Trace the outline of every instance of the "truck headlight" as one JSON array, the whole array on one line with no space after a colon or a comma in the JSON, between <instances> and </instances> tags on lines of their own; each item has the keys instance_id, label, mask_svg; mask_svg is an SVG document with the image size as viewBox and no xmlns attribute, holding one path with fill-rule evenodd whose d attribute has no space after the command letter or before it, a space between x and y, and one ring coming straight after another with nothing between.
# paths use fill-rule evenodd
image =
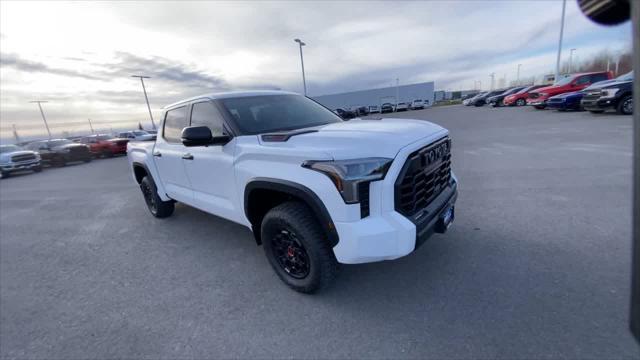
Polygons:
<instances>
[{"instance_id":1,"label":"truck headlight","mask_svg":"<svg viewBox=\"0 0 640 360\"><path fill-rule=\"evenodd\" d=\"M360 201L359 197L358 186L372 181L383 180L393 160L386 158L362 158L362 159L327 161L306 161L301 165L306 168L320 172L327 176L333 182L346 204L358 203Z\"/></svg>"},{"instance_id":2,"label":"truck headlight","mask_svg":"<svg viewBox=\"0 0 640 360\"><path fill-rule=\"evenodd\" d=\"M618 88L609 88L607 89L602 89L601 92L601 96L604 98L613 98L615 95L620 89Z\"/></svg>"}]
</instances>

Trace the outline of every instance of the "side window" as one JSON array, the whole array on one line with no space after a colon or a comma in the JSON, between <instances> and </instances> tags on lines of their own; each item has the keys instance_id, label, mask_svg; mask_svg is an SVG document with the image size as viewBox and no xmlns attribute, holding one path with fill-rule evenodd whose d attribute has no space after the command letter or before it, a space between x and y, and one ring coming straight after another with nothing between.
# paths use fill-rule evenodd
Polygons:
<instances>
[{"instance_id":1,"label":"side window","mask_svg":"<svg viewBox=\"0 0 640 360\"><path fill-rule=\"evenodd\" d=\"M185 106L167 111L165 118L163 131L163 135L164 139L168 142L175 143L181 143L181 133L183 128L187 127L186 106Z\"/></svg>"},{"instance_id":2,"label":"side window","mask_svg":"<svg viewBox=\"0 0 640 360\"><path fill-rule=\"evenodd\" d=\"M581 76L583 77L579 77L575 83L577 85L582 85L590 83L590 81L591 77L589 76Z\"/></svg>"},{"instance_id":3,"label":"side window","mask_svg":"<svg viewBox=\"0 0 640 360\"><path fill-rule=\"evenodd\" d=\"M593 83L606 80L608 79L607 74L604 74L600 73L602 74L597 74L591 75L591 83Z\"/></svg>"},{"instance_id":4,"label":"side window","mask_svg":"<svg viewBox=\"0 0 640 360\"><path fill-rule=\"evenodd\" d=\"M222 116L214 105L209 102L201 102L193 104L191 118L191 126L208 126L213 136L218 136L223 134L223 120Z\"/></svg>"}]
</instances>

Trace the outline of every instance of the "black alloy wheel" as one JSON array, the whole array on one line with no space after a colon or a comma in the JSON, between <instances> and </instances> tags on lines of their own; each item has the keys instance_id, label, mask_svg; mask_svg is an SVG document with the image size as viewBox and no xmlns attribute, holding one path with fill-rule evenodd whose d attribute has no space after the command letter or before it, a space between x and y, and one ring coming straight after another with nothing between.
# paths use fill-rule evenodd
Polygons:
<instances>
[{"instance_id":1,"label":"black alloy wheel","mask_svg":"<svg viewBox=\"0 0 640 360\"><path fill-rule=\"evenodd\" d=\"M284 228L272 238L271 242L273 255L282 269L290 276L296 279L303 279L309 275L310 269L310 259L303 245L298 239L296 234L292 229Z\"/></svg>"}]
</instances>

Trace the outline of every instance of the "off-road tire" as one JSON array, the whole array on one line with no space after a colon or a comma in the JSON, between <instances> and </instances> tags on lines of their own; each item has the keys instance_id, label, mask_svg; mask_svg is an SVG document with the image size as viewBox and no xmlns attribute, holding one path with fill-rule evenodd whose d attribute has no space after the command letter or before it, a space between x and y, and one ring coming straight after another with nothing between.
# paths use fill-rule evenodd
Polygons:
<instances>
[{"instance_id":1,"label":"off-road tire","mask_svg":"<svg viewBox=\"0 0 640 360\"><path fill-rule=\"evenodd\" d=\"M164 218L168 217L173 214L175 207L174 201L171 200L167 201L163 201L158 195L156 186L153 180L150 176L145 176L140 183L140 187L144 197L147 207L153 216L159 218Z\"/></svg>"},{"instance_id":2,"label":"off-road tire","mask_svg":"<svg viewBox=\"0 0 640 360\"><path fill-rule=\"evenodd\" d=\"M311 210L306 204L296 201L289 201L272 208L264 217L261 226L261 237L266 256L275 272L282 281L291 288L302 293L313 293L329 286L334 280L339 270L339 266L325 232ZM279 247L278 236L283 236L283 232L288 236L293 235L296 244L296 252L301 247L309 265L306 275L301 278L299 273L295 277L291 270L287 271L286 266L281 263L283 256L278 257L276 253L283 247ZM291 261L298 261L297 252L295 257L290 258Z\"/></svg>"}]
</instances>

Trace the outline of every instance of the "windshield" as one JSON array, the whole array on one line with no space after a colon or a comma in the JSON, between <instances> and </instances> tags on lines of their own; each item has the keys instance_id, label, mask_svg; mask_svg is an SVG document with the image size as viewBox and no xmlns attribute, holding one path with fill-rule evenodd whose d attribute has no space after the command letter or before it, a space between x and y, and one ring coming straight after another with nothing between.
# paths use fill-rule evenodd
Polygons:
<instances>
[{"instance_id":1,"label":"windshield","mask_svg":"<svg viewBox=\"0 0 640 360\"><path fill-rule=\"evenodd\" d=\"M329 124L343 121L337 115L313 101L302 96L301 95L267 95L222 99L221 101L226 110L235 118L238 128L245 134L256 134L287 130L291 130Z\"/></svg>"},{"instance_id":2,"label":"windshield","mask_svg":"<svg viewBox=\"0 0 640 360\"><path fill-rule=\"evenodd\" d=\"M627 73L620 76L616 78L616 80L621 81L633 81L633 71L631 71Z\"/></svg>"},{"instance_id":3,"label":"windshield","mask_svg":"<svg viewBox=\"0 0 640 360\"><path fill-rule=\"evenodd\" d=\"M113 138L112 136L108 135L100 135L96 136L96 139L99 140L108 140Z\"/></svg>"},{"instance_id":4,"label":"windshield","mask_svg":"<svg viewBox=\"0 0 640 360\"><path fill-rule=\"evenodd\" d=\"M49 147L56 147L69 144L75 144L71 141L66 139L62 139L60 140L55 140L49 141Z\"/></svg>"},{"instance_id":5,"label":"windshield","mask_svg":"<svg viewBox=\"0 0 640 360\"><path fill-rule=\"evenodd\" d=\"M560 86L568 84L576 78L574 77L566 77L559 80L559 81L554 84L554 86Z\"/></svg>"},{"instance_id":6,"label":"windshield","mask_svg":"<svg viewBox=\"0 0 640 360\"><path fill-rule=\"evenodd\" d=\"M4 145L0 146L0 153L14 152L17 151L21 150L18 146L12 145Z\"/></svg>"}]
</instances>

